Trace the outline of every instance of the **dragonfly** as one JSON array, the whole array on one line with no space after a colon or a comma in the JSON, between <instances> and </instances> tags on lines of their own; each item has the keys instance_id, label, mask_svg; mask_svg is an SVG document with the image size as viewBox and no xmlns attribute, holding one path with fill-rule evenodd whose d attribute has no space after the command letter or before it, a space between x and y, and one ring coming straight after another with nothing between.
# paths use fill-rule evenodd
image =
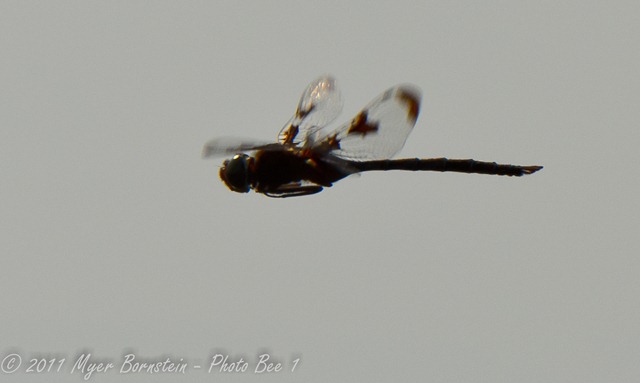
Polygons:
<instances>
[{"instance_id":1,"label":"dragonfly","mask_svg":"<svg viewBox=\"0 0 640 383\"><path fill-rule=\"evenodd\" d=\"M224 184L233 192L246 193L252 190L270 197L281 198L304 196L318 193L345 177L362 172L395 170L453 172L482 174L518 177L538 172L543 166L525 166L478 161L472 159L420 158L392 159L404 145L418 118L420 110L421 91L413 85L403 84L390 88L374 99L349 121L332 130L325 128L338 117L343 107L342 96L332 76L321 76L310 83L302 94L294 114L279 132L277 142L225 137L214 139L206 143L203 149L203 158L233 156L224 161L219 170L219 175Z\"/></svg>"}]
</instances>

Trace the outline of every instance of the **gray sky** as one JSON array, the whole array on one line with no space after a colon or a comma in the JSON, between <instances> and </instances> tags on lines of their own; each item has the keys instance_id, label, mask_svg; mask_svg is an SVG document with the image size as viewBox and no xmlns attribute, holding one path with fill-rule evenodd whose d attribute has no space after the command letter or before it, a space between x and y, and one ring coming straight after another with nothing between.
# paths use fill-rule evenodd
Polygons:
<instances>
[{"instance_id":1,"label":"gray sky","mask_svg":"<svg viewBox=\"0 0 640 383\"><path fill-rule=\"evenodd\" d=\"M249 362L249 373L223 374L188 368L187 376L136 374L140 382L413 382L619 382L640 380L640 303L638 127L639 118L638 7L635 2L392 2L167 2L3 1L0 5L0 216L0 274L0 358L17 352L24 363L8 382L42 381L42 376L24 373L30 358L67 358L61 373L45 373L51 383L82 379L68 371L83 351L119 365L128 351L149 362L170 358L206 366L217 351ZM451 157L545 166L542 172L523 178L408 172L373 173L347 179L315 196L282 200L230 192L217 178L220 162L200 159L201 146L212 137L230 135L274 140L308 82L324 72L337 77L345 100L343 123L387 87L408 81L423 90L422 114L400 157ZM285 371L266 376L251 373L263 351L285 364ZM113 370L90 380L117 383L132 379Z\"/></svg>"}]
</instances>

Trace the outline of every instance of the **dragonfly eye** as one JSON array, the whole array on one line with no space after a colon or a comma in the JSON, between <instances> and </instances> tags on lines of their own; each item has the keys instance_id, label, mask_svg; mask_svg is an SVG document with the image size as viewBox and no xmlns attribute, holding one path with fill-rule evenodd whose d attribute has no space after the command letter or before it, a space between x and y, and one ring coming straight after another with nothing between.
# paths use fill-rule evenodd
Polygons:
<instances>
[{"instance_id":1,"label":"dragonfly eye","mask_svg":"<svg viewBox=\"0 0 640 383\"><path fill-rule=\"evenodd\" d=\"M250 188L248 177L249 177L249 172L248 170L250 157L245 154L237 154L231 159L225 161L220 169L220 177L225 184L233 191L241 193L247 193Z\"/></svg>"}]
</instances>

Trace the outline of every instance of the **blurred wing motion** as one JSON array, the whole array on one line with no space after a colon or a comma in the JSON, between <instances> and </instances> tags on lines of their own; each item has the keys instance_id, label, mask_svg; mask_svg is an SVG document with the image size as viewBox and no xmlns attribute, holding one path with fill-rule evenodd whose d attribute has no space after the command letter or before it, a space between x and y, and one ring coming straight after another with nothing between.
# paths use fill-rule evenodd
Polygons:
<instances>
[{"instance_id":1,"label":"blurred wing motion","mask_svg":"<svg viewBox=\"0 0 640 383\"><path fill-rule=\"evenodd\" d=\"M213 158L231 155L241 152L246 152L260 150L282 150L282 145L275 143L252 139L248 139L229 137L221 137L212 140L206 143L203 149L202 156L204 158Z\"/></svg>"},{"instance_id":2,"label":"blurred wing motion","mask_svg":"<svg viewBox=\"0 0 640 383\"><path fill-rule=\"evenodd\" d=\"M310 142L307 137L310 137L319 130L335 120L342 110L343 102L340 91L337 87L335 79L330 76L321 76L309 84L300 99L294 115L290 120L281 130L278 137L278 141L283 144L299 144L303 142Z\"/></svg>"},{"instance_id":3,"label":"blurred wing motion","mask_svg":"<svg viewBox=\"0 0 640 383\"><path fill-rule=\"evenodd\" d=\"M319 147L324 146L332 151L334 155L347 159L358 161L388 159L393 157L404 145L418 118L422 93L416 87L409 85L401 85L389 89L372 101L357 115L348 123L331 132L320 131L312 140Z\"/></svg>"},{"instance_id":4,"label":"blurred wing motion","mask_svg":"<svg viewBox=\"0 0 640 383\"><path fill-rule=\"evenodd\" d=\"M333 79L329 77L320 77L309 85L301 97L296 113L292 119L280 132L280 143L272 143L258 140L226 137L218 138L208 142L203 149L203 158L227 156L241 152L248 152L260 150L285 150L296 147L307 148L323 153L329 152L333 155L355 161L386 159L390 158L402 148L418 117L421 98L420 92L416 87L405 85L390 88L372 101L349 122L332 131L328 131L322 128L335 119L342 109L342 99Z\"/></svg>"}]
</instances>

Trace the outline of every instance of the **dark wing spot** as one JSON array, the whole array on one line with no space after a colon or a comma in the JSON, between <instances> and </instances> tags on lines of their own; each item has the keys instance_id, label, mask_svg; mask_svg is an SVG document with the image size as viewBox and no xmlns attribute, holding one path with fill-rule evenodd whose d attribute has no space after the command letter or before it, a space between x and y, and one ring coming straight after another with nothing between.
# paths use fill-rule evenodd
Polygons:
<instances>
[{"instance_id":1,"label":"dark wing spot","mask_svg":"<svg viewBox=\"0 0 640 383\"><path fill-rule=\"evenodd\" d=\"M307 117L313 110L315 107L315 105L311 104L308 109L304 110L300 110L300 108L299 107L296 111L296 115L299 119L303 119Z\"/></svg>"},{"instance_id":2,"label":"dark wing spot","mask_svg":"<svg viewBox=\"0 0 640 383\"><path fill-rule=\"evenodd\" d=\"M330 149L332 150L336 150L340 149L340 143L338 139L337 138L337 134L333 134L327 139L327 143Z\"/></svg>"},{"instance_id":3,"label":"dark wing spot","mask_svg":"<svg viewBox=\"0 0 640 383\"><path fill-rule=\"evenodd\" d=\"M321 142L316 143L313 147L313 152L317 153L325 153L336 150L340 150L340 141L337 137L337 133L329 136ZM305 156L312 157L312 151L301 151L301 155L307 157Z\"/></svg>"},{"instance_id":4,"label":"dark wing spot","mask_svg":"<svg viewBox=\"0 0 640 383\"><path fill-rule=\"evenodd\" d=\"M282 140L284 144L291 144L297 135L299 131L299 130L298 126L294 125L290 125L289 127L283 134Z\"/></svg>"},{"instance_id":5,"label":"dark wing spot","mask_svg":"<svg viewBox=\"0 0 640 383\"><path fill-rule=\"evenodd\" d=\"M372 132L374 133L378 131L378 123L371 123L367 121L368 117L366 111L362 111L354 118L350 127L347 134L361 134L363 137Z\"/></svg>"},{"instance_id":6,"label":"dark wing spot","mask_svg":"<svg viewBox=\"0 0 640 383\"><path fill-rule=\"evenodd\" d=\"M413 93L410 89L404 88L400 88L397 92L397 96L400 100L400 101L406 103L408 116L414 123L417 119L419 113L419 109L420 105L419 104L420 100L419 96Z\"/></svg>"}]
</instances>

